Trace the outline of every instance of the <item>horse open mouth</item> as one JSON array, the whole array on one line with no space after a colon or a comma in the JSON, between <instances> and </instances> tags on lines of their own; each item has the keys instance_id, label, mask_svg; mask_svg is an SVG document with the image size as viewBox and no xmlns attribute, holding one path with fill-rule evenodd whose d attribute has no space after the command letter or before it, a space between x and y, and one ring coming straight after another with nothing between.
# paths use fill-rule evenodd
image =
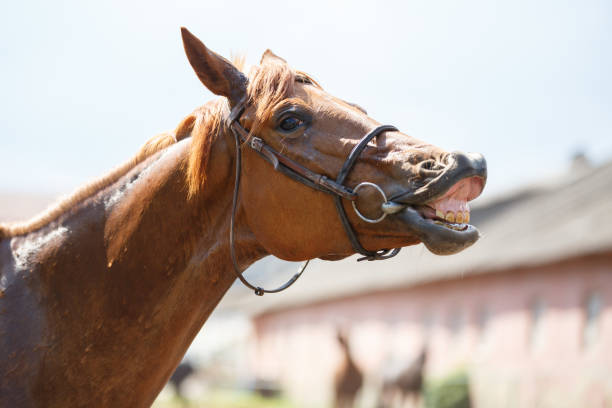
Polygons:
<instances>
[{"instance_id":1,"label":"horse open mouth","mask_svg":"<svg viewBox=\"0 0 612 408\"><path fill-rule=\"evenodd\" d=\"M479 176L472 176L459 181L439 197L425 204L419 205L410 205L397 214L403 221L407 223L415 234L432 253L439 255L449 255L459 252L473 244L480 238L480 233L477 228L470 224L470 208L468 203L479 195L484 187L485 179Z\"/></svg>"},{"instance_id":2,"label":"horse open mouth","mask_svg":"<svg viewBox=\"0 0 612 408\"><path fill-rule=\"evenodd\" d=\"M479 239L480 233L475 227L469 224L470 218L469 202L479 196L483 190L487 177L487 165L483 155L476 153L453 152L447 156L445 169L440 172L427 183L414 191L405 191L391 197L382 207L383 212L387 214L394 214L408 225L408 230L418 237L431 252L440 255L448 255L456 253L470 246Z\"/></svg>"},{"instance_id":3,"label":"horse open mouth","mask_svg":"<svg viewBox=\"0 0 612 408\"><path fill-rule=\"evenodd\" d=\"M396 214L407 224L411 230L431 252L440 255L449 255L459 252L475 243L481 237L478 229L469 224L470 218L469 202L478 196L484 188L485 178L481 176L473 176L462 179L445 192L435 194L435 198L425 204L415 205L408 205Z\"/></svg>"}]
</instances>

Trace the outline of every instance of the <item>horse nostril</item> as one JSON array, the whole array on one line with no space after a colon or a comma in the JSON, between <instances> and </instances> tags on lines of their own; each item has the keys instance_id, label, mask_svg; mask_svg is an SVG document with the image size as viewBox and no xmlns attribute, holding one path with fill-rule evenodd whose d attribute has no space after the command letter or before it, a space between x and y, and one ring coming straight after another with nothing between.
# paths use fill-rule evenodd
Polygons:
<instances>
[{"instance_id":1,"label":"horse nostril","mask_svg":"<svg viewBox=\"0 0 612 408\"><path fill-rule=\"evenodd\" d=\"M420 163L420 167L425 170L433 170L435 165L435 162L432 160L427 160L425 161Z\"/></svg>"},{"instance_id":2,"label":"horse nostril","mask_svg":"<svg viewBox=\"0 0 612 408\"><path fill-rule=\"evenodd\" d=\"M444 166L440 163L432 159L428 159L421 162L417 164L418 173L423 177L435 177L440 171L444 169Z\"/></svg>"}]
</instances>

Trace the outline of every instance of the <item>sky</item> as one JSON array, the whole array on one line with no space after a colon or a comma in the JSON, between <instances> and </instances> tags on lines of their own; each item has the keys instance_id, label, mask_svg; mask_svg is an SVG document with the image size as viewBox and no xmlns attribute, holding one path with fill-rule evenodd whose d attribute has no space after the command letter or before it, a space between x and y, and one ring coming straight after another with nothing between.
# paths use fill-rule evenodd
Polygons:
<instances>
[{"instance_id":1,"label":"sky","mask_svg":"<svg viewBox=\"0 0 612 408\"><path fill-rule=\"evenodd\" d=\"M255 64L268 47L294 67L312 74L330 93L364 106L377 121L398 126L403 132L450 150L477 151L487 156L490 179L484 195L492 195L566 171L574 152L583 151L597 164L612 158L612 3L604 0L564 1L552 0L376 1L313 0L308 2L222 1L21 1L0 4L0 191L66 193L130 158L150 136L171 128L196 107L214 97L195 77L183 53L179 27L186 26L213 50L225 56L244 54L248 63Z\"/></svg>"}]
</instances>

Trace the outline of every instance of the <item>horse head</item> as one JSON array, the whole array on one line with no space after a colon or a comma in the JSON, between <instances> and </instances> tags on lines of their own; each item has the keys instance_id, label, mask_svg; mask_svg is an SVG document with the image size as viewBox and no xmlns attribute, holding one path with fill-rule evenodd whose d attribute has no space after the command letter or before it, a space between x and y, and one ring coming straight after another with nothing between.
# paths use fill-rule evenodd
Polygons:
<instances>
[{"instance_id":1,"label":"horse head","mask_svg":"<svg viewBox=\"0 0 612 408\"><path fill-rule=\"evenodd\" d=\"M311 76L291 68L286 61L269 51L265 52L259 65L252 68L248 76L230 62L207 48L187 30L183 29L183 41L188 59L202 83L213 93L227 98L226 137L232 137L229 129L235 126L236 146L243 151L242 164L236 170L242 177L238 208L258 241L270 253L285 260L302 260L314 258L339 259L363 251L373 260L387 249L423 243L432 253L444 255L458 252L478 241L479 231L470 224L469 202L481 194L487 178L486 162L482 155L475 153L449 152L389 127L383 127L362 108L328 93ZM299 176L290 177L278 171L278 167L288 167ZM353 229L356 243L352 241L347 229ZM363 140L370 133L370 140Z\"/></svg>"}]
</instances>

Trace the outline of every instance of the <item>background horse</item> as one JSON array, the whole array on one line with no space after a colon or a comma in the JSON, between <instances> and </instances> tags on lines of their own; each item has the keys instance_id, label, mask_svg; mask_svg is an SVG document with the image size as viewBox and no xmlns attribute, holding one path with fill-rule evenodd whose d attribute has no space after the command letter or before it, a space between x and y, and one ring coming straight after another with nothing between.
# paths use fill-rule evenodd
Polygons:
<instances>
[{"instance_id":1,"label":"background horse","mask_svg":"<svg viewBox=\"0 0 612 408\"><path fill-rule=\"evenodd\" d=\"M358 107L329 94L308 75L291 69L285 61L268 51L247 77L240 69L207 48L184 28L183 41L187 57L202 83L221 98L193 111L174 130L151 139L132 160L82 189L26 224L0 225L0 406L86 406L145 407L151 404L181 360L193 338L234 281L238 272L270 253L285 260L340 259L359 251L374 259L391 249L423 242L433 253L450 254L461 250L478 240L478 231L468 224L468 202L481 194L486 178L486 164L481 155L445 151L379 124ZM277 171L291 165L310 176L311 184ZM365 218L377 219L389 214L378 223L367 222L360 218L352 206ZM360 144L362 137L375 131L377 138ZM364 181L377 185L355 190ZM348 156L351 163L350 172L344 171Z\"/></svg>"},{"instance_id":2,"label":"background horse","mask_svg":"<svg viewBox=\"0 0 612 408\"><path fill-rule=\"evenodd\" d=\"M394 378L389 379L383 382L378 408L390 408L396 406L404 407L409 399L410 401L410 407L419 407L422 400L424 381L424 371L427 358L427 350L425 345L416 359L413 361Z\"/></svg>"},{"instance_id":3,"label":"background horse","mask_svg":"<svg viewBox=\"0 0 612 408\"><path fill-rule=\"evenodd\" d=\"M363 383L363 376L362 372L356 364L351 354L348 336L338 330L337 337L338 343L341 349L342 357L338 368L335 374L334 383L335 400L334 407L339 408L352 408L358 393L362 387Z\"/></svg>"},{"instance_id":4,"label":"background horse","mask_svg":"<svg viewBox=\"0 0 612 408\"><path fill-rule=\"evenodd\" d=\"M189 361L182 361L177 367L172 374L169 380L173 387L176 395L182 402L186 400L183 394L182 389L182 385L186 379L194 373L195 369Z\"/></svg>"}]
</instances>

